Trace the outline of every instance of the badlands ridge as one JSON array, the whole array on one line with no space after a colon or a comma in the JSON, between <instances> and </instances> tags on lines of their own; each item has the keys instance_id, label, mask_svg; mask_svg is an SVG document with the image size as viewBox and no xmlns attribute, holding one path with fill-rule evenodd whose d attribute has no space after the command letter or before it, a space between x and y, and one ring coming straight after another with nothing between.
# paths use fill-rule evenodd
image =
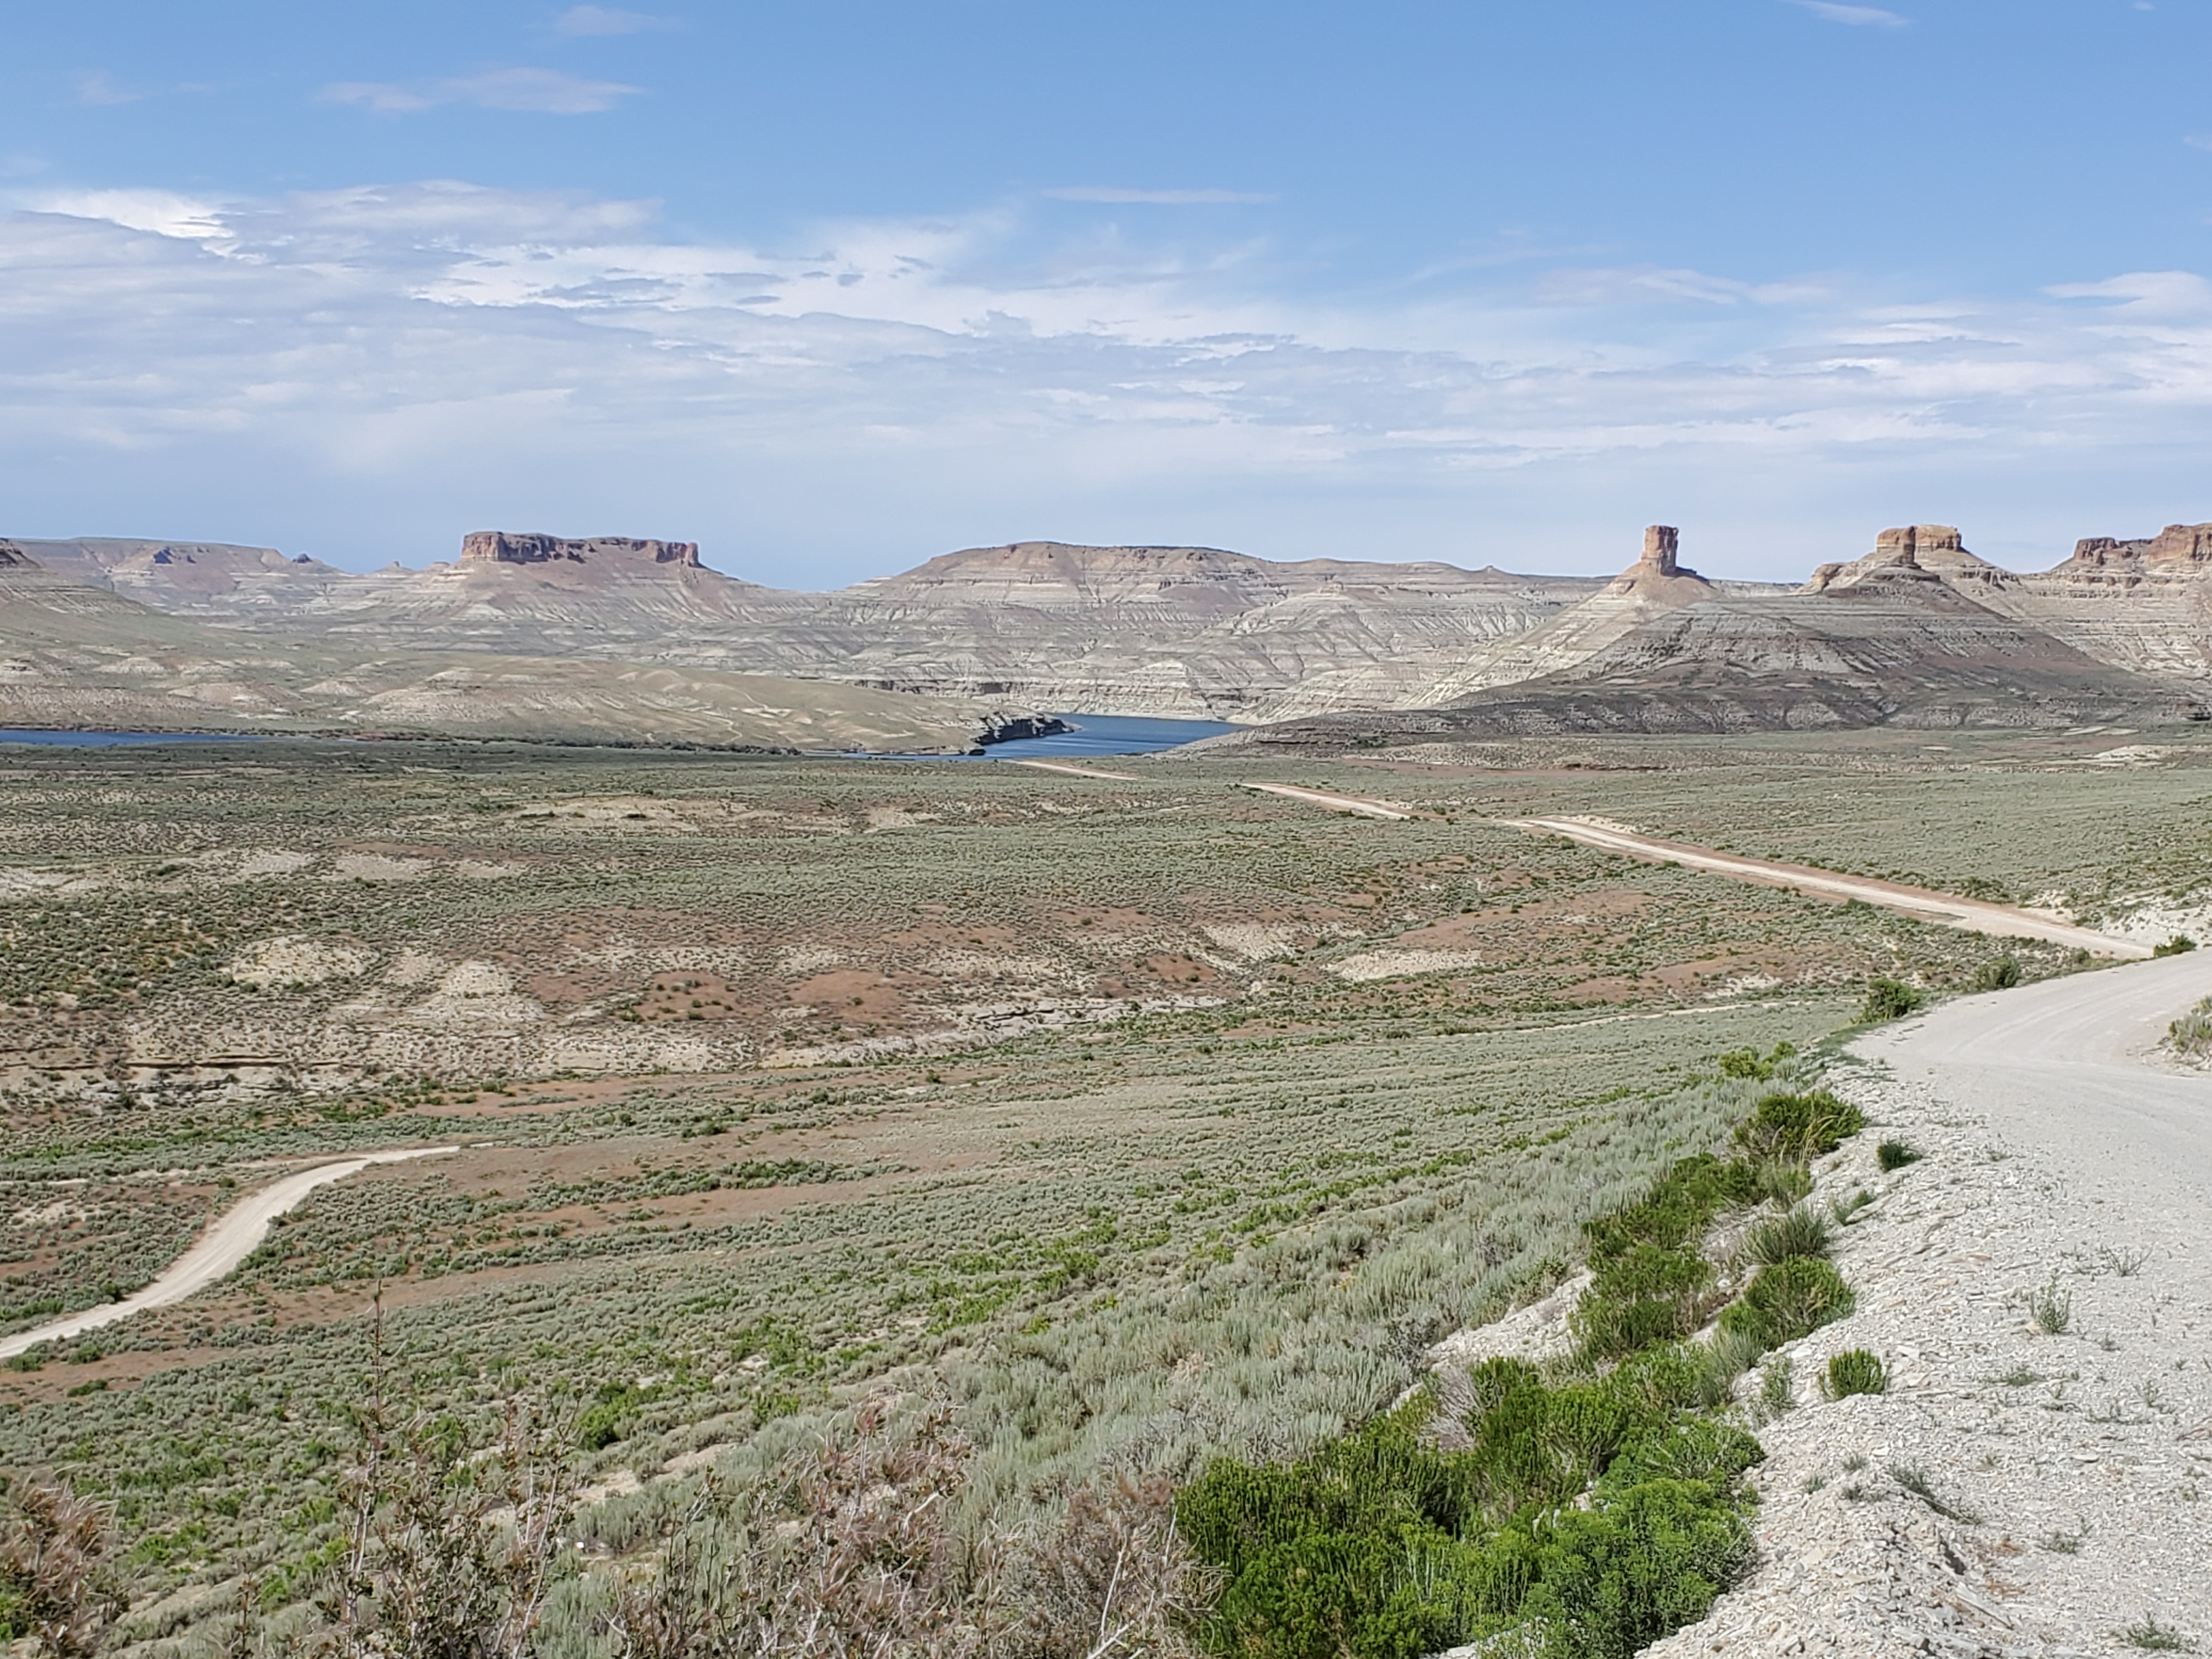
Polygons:
<instances>
[{"instance_id":1,"label":"badlands ridge","mask_svg":"<svg viewBox=\"0 0 2212 1659\"><path fill-rule=\"evenodd\" d=\"M1213 549L1018 544L949 553L911 570L824 594L772 589L712 570L691 543L476 532L452 562L358 574L264 548L124 539L0 542L0 722L361 729L823 748L948 749L1007 732L1038 709L1225 719L1262 729L1225 741L1331 746L1547 732L1725 731L2202 719L2212 672L2212 524L2134 540L2089 538L2054 569L2020 575L1975 556L1948 526L1887 529L1860 560L1819 567L1802 586L1709 580L1682 563L1675 530L1651 526L1640 557L1615 580L1468 570L1443 562L1270 562Z\"/></svg>"}]
</instances>

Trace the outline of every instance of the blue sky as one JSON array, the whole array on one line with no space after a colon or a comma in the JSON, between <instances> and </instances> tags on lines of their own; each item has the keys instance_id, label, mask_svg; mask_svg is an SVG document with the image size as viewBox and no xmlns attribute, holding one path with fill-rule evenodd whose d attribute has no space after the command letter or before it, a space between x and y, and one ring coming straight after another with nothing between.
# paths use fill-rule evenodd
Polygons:
<instances>
[{"instance_id":1,"label":"blue sky","mask_svg":"<svg viewBox=\"0 0 2212 1659\"><path fill-rule=\"evenodd\" d=\"M1633 556L1645 521L1680 523L1686 559L1718 574L1784 576L1864 550L1887 523L1955 521L1975 549L2020 568L2054 562L2077 537L2212 518L2211 11L2173 0L1866 6L1779 0L1646 5L1065 3L299 6L79 0L0 8L0 532L159 535L264 542L359 568L449 556L464 530L495 526L696 538L712 563L759 580L823 586L904 567L950 547L1023 538L1211 543L1272 556L1431 557L1525 568L1610 569Z\"/></svg>"}]
</instances>

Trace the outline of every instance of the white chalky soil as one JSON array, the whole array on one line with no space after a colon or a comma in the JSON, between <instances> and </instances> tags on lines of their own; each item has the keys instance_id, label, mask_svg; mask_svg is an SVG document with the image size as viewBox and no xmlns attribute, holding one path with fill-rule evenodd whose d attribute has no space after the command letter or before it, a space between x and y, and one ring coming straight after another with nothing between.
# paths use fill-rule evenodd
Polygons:
<instances>
[{"instance_id":1,"label":"white chalky soil","mask_svg":"<svg viewBox=\"0 0 2212 1659\"><path fill-rule=\"evenodd\" d=\"M2046 1133L2015 1134L1934 1080L1871 1069L1832 1080L1868 1114L1869 1129L1819 1168L1820 1202L1866 1189L1875 1199L1837 1233L1834 1259L1858 1294L1856 1312L1782 1352L1793 1362L1796 1405L1756 1431L1770 1457L1759 1470L1758 1566L1705 1620L1649 1650L1674 1659L1694 1654L2033 1654L2133 1652L2174 1640L2212 1649L2212 1260L2202 1202L2081 1165ZM1854 1347L1874 1351L1893 1368L1887 1393L1827 1401L1816 1386L1830 1355ZM2063 1334L2039 1331L2029 1314L2030 1294L2048 1285L2071 1304ZM1875 1146L1895 1136L1925 1155L1891 1175L1876 1168Z\"/></svg>"}]
</instances>

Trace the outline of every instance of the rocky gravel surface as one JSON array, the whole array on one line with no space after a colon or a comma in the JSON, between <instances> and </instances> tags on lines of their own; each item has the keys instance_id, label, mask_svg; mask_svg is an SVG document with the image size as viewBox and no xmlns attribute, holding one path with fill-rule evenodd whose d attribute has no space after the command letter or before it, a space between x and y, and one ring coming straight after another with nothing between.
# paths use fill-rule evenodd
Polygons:
<instances>
[{"instance_id":1,"label":"rocky gravel surface","mask_svg":"<svg viewBox=\"0 0 2212 1659\"><path fill-rule=\"evenodd\" d=\"M1759 1404L1759 1373L1741 1388L1765 1447L1756 1568L1705 1620L1648 1650L1668 1659L1715 1654L2013 1656L2185 1650L2212 1646L2212 1261L2203 1205L2147 1201L2120 1174L2091 1174L2058 1150L2010 1144L1999 1124L1943 1092L1870 1064L1831 1079L1868 1114L1870 1128L1819 1168L1820 1202L1870 1197L1837 1232L1835 1260L1858 1294L1855 1313L1786 1349L1790 1404L1778 1412ZM1887 1392L1826 1400L1820 1384L1831 1355L1870 1350L1891 1368ZM1877 1146L1894 1138L1923 1156L1891 1173L1878 1168Z\"/></svg>"}]
</instances>

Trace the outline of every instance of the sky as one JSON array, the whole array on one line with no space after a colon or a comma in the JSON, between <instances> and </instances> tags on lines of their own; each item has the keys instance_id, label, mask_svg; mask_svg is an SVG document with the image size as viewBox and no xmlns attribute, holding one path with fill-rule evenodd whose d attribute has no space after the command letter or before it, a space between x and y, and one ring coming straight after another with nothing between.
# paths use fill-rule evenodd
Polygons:
<instances>
[{"instance_id":1,"label":"sky","mask_svg":"<svg viewBox=\"0 0 2212 1659\"><path fill-rule=\"evenodd\" d=\"M1715 574L1786 579L1867 550L1885 525L1956 523L1972 549L2017 569L2048 567L2081 538L2212 518L2212 8L2200 0L1899 0L1895 8L1798 0L1208 3L1206 0L811 0L809 4L264 3L0 0L0 534L149 536L269 544L356 568L450 558L469 529L694 539L708 563L755 580L823 588L902 568L952 548L1020 539L1218 545L1273 558L1437 559L1525 570L1607 571L1634 558L1646 522L1680 525L1684 561Z\"/></svg>"}]
</instances>

